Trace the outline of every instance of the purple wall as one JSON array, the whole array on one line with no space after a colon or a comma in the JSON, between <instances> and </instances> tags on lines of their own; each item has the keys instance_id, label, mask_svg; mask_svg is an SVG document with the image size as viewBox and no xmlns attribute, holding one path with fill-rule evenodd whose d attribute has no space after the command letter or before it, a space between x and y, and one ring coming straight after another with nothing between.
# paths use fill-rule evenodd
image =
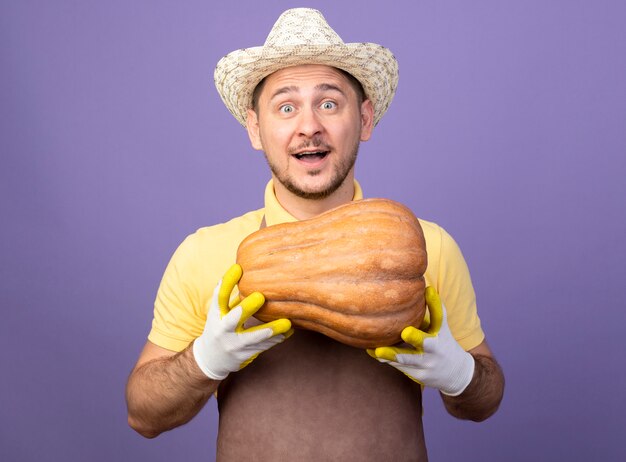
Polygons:
<instances>
[{"instance_id":1,"label":"purple wall","mask_svg":"<svg viewBox=\"0 0 626 462\"><path fill-rule=\"evenodd\" d=\"M0 460L12 461L213 460L216 420L214 401L190 424L148 442L127 427L123 394L125 381L149 330L154 296L165 265L176 246L189 232L262 205L262 190L268 175L262 156L250 148L245 133L221 103L211 80L217 59L236 48L261 44L281 11L295 4L287 1L224 2L218 7L207 1L20 1L0 5L0 203L2 220L0 266ZM361 151L357 174L368 196L390 197L411 206L418 216L441 223L458 239L470 265L488 338L507 374L506 398L498 414L483 424L460 422L446 415L435 392L426 392L425 423L432 461L619 461L626 460L622 431L626 428L626 375L624 367L626 212L626 9L621 1L426 1L408 2L312 1L346 41L371 41L387 45L400 60L400 86L389 112Z\"/></svg>"}]
</instances>

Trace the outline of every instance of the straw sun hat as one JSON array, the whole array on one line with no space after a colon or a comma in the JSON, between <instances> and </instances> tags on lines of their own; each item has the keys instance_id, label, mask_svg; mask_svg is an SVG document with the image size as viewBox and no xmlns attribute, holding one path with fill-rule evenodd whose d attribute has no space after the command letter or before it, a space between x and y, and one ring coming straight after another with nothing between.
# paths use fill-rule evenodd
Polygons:
<instances>
[{"instance_id":1,"label":"straw sun hat","mask_svg":"<svg viewBox=\"0 0 626 462\"><path fill-rule=\"evenodd\" d=\"M319 11L307 8L297 8L285 11L274 25L263 46L237 50L222 58L217 64L214 75L215 85L225 105L238 121L245 127L248 108L252 107L252 95L255 88L264 77L276 71L287 67L305 64L322 64L342 69L354 76L362 85L366 95L372 101L374 108L374 125L378 122L389 106L395 93L398 81L398 68L396 59L387 48L373 43L345 43L329 25Z\"/></svg>"}]
</instances>

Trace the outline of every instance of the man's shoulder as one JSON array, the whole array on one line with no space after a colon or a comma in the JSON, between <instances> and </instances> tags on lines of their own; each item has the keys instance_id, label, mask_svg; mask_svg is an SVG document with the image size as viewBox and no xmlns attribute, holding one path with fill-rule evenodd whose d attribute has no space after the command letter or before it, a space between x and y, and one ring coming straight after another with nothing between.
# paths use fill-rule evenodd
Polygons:
<instances>
[{"instance_id":1,"label":"man's shoulder","mask_svg":"<svg viewBox=\"0 0 626 462\"><path fill-rule=\"evenodd\" d=\"M429 221L421 218L418 218L421 227L426 241L435 239L440 240L443 234L447 234L443 227L433 221Z\"/></svg>"},{"instance_id":2,"label":"man's shoulder","mask_svg":"<svg viewBox=\"0 0 626 462\"><path fill-rule=\"evenodd\" d=\"M432 221L427 220L418 217L418 220L424 232L440 232L441 228L441 226L436 223Z\"/></svg>"},{"instance_id":3,"label":"man's shoulder","mask_svg":"<svg viewBox=\"0 0 626 462\"><path fill-rule=\"evenodd\" d=\"M241 241L248 235L257 230L263 216L263 209L251 211L222 223L202 227L186 237L177 250L177 254L184 255L192 259L201 259L212 258L216 255L227 255L231 253L233 248L236 249Z\"/></svg>"},{"instance_id":4,"label":"man's shoulder","mask_svg":"<svg viewBox=\"0 0 626 462\"><path fill-rule=\"evenodd\" d=\"M458 245L450 233L442 226L434 222L418 218L423 232L428 254L433 257L440 254L447 255L452 251L456 251Z\"/></svg>"},{"instance_id":5,"label":"man's shoulder","mask_svg":"<svg viewBox=\"0 0 626 462\"><path fill-rule=\"evenodd\" d=\"M247 233L246 235L258 229L265 209L259 209L251 211L222 223L201 227L191 235L200 240L211 239L217 239L230 238L241 233Z\"/></svg>"}]
</instances>

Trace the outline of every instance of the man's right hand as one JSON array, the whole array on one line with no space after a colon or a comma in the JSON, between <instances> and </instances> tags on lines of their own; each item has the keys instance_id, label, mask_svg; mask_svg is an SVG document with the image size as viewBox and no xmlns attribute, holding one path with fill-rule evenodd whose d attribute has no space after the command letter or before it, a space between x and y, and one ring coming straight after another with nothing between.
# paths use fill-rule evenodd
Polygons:
<instances>
[{"instance_id":1,"label":"man's right hand","mask_svg":"<svg viewBox=\"0 0 626 462\"><path fill-rule=\"evenodd\" d=\"M195 340L193 346L194 357L199 367L207 377L216 380L223 380L229 373L240 370L252 361L262 352L283 341L292 334L291 323L288 319L280 319L248 328L243 327L244 323L261 308L265 300L263 295L256 291L243 300L237 300L229 306L229 302L233 289L240 279L242 274L242 268L235 263L226 273L215 289L208 311L207 320L202 335Z\"/></svg>"}]
</instances>

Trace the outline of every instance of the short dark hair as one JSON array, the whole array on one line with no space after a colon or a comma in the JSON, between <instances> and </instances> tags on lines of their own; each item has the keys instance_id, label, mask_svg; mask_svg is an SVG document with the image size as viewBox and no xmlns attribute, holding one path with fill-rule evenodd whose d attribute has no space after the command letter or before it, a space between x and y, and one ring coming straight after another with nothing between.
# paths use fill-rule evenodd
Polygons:
<instances>
[{"instance_id":1,"label":"short dark hair","mask_svg":"<svg viewBox=\"0 0 626 462\"><path fill-rule=\"evenodd\" d=\"M344 70L339 68L335 68L343 75L346 77L350 84L353 88L357 95L358 102L359 106L366 98L365 92L362 85L360 81L351 74ZM254 90L252 96L252 108L256 113L259 98L266 81L267 77L266 75L257 85Z\"/></svg>"}]
</instances>

